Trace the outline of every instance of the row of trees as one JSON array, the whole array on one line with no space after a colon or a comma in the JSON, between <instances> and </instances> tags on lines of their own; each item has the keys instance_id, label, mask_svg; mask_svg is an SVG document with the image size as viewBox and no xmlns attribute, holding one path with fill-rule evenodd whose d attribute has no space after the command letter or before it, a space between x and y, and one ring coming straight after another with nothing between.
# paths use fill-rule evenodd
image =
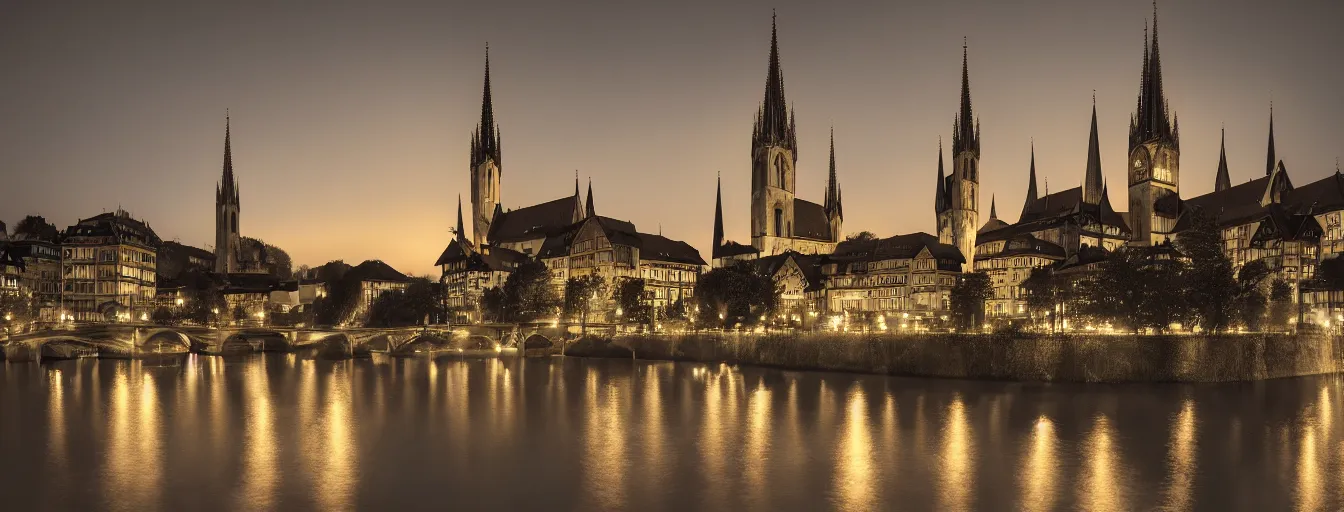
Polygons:
<instances>
[{"instance_id":1,"label":"row of trees","mask_svg":"<svg viewBox=\"0 0 1344 512\"><path fill-rule=\"evenodd\" d=\"M1223 251L1220 231L1211 217L1197 211L1188 230L1182 232L1175 247L1161 246L1150 248L1125 248L1109 254L1096 272L1071 276L1044 268L1035 269L1022 285L1028 306L1035 317L1048 318L1053 327L1060 328L1065 320L1103 324L1126 330L1152 329L1160 332L1177 323L1214 332L1226 331L1239 326L1251 330L1285 327L1291 317L1291 285L1274 277L1271 269L1262 261L1250 262L1234 273L1233 264Z\"/></svg>"}]
</instances>

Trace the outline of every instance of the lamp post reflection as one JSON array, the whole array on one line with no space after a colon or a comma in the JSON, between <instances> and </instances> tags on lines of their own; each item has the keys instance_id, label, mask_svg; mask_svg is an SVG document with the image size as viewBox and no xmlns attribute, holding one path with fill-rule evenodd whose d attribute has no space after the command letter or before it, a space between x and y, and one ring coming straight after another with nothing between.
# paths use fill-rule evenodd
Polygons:
<instances>
[{"instance_id":1,"label":"lamp post reflection","mask_svg":"<svg viewBox=\"0 0 1344 512\"><path fill-rule=\"evenodd\" d=\"M1048 511L1054 509L1056 469L1058 462L1058 444L1054 424L1050 419L1043 415L1036 420L1030 434L1030 447L1025 454L1020 472L1021 493L1023 509L1031 511Z\"/></svg>"}]
</instances>

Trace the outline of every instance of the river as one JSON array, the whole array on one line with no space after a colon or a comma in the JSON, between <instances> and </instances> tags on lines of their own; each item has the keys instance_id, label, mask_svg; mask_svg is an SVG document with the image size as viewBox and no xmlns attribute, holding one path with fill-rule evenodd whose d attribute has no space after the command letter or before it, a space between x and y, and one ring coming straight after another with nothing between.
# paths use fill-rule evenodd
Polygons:
<instances>
[{"instance_id":1,"label":"river","mask_svg":"<svg viewBox=\"0 0 1344 512\"><path fill-rule=\"evenodd\" d=\"M847 510L891 510L1340 510L1344 502L1344 376L1336 375L1246 383L1194 385L1076 385L916 379L683 363L565 358L541 359L315 361L270 354L231 359L190 355L179 364L153 365L136 361L89 360L34 364L0 363L0 500L6 510Z\"/></svg>"}]
</instances>

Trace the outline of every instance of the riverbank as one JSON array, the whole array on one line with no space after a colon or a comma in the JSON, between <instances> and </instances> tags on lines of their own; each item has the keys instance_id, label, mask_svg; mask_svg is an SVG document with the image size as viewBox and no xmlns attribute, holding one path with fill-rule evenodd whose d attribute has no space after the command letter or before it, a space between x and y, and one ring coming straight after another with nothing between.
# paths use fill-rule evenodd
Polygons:
<instances>
[{"instance_id":1,"label":"riverbank","mask_svg":"<svg viewBox=\"0 0 1344 512\"><path fill-rule=\"evenodd\" d=\"M652 335L623 335L610 339L592 338L569 345L565 355L584 357L632 357L640 359L729 363L806 370L836 371L921 377L1058 382L1220 382L1264 380L1344 371L1344 337L1321 334L1154 335L1036 335L796 333L774 334L693 333Z\"/></svg>"}]
</instances>

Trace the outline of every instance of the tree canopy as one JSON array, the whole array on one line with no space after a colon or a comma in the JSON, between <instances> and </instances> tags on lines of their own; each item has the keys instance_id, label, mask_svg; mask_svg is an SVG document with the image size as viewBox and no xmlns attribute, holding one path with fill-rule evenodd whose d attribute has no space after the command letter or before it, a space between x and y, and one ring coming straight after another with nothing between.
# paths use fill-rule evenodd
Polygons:
<instances>
[{"instance_id":1,"label":"tree canopy","mask_svg":"<svg viewBox=\"0 0 1344 512\"><path fill-rule=\"evenodd\" d=\"M849 234L845 239L845 241L870 241L877 240L877 236L871 231L864 230L859 232Z\"/></svg>"},{"instance_id":2,"label":"tree canopy","mask_svg":"<svg viewBox=\"0 0 1344 512\"><path fill-rule=\"evenodd\" d=\"M778 308L780 291L773 279L745 261L732 266L715 269L702 275L697 283L695 293L701 325L730 327L740 322L744 325L754 325L763 317L768 317L774 314Z\"/></svg>"},{"instance_id":3,"label":"tree canopy","mask_svg":"<svg viewBox=\"0 0 1344 512\"><path fill-rule=\"evenodd\" d=\"M365 324L369 327L399 327L441 322L443 314L444 290L442 285L425 277L415 277L404 290L392 290L385 292L378 297L370 308L369 316Z\"/></svg>"},{"instance_id":4,"label":"tree canopy","mask_svg":"<svg viewBox=\"0 0 1344 512\"><path fill-rule=\"evenodd\" d=\"M566 281L564 297L564 314L569 317L578 319L582 325L586 326L590 314L601 309L606 297L606 284L605 279L595 273L583 276L571 277Z\"/></svg>"},{"instance_id":5,"label":"tree canopy","mask_svg":"<svg viewBox=\"0 0 1344 512\"><path fill-rule=\"evenodd\" d=\"M950 292L950 309L959 326L964 329L974 328L983 319L985 301L992 296L992 287L989 275L982 270L970 273L963 274Z\"/></svg>"},{"instance_id":6,"label":"tree canopy","mask_svg":"<svg viewBox=\"0 0 1344 512\"><path fill-rule=\"evenodd\" d=\"M554 315L563 303L551 283L552 276L548 268L540 261L528 261L519 265L507 278L503 287L504 301L504 321L528 322Z\"/></svg>"},{"instance_id":7,"label":"tree canopy","mask_svg":"<svg viewBox=\"0 0 1344 512\"><path fill-rule=\"evenodd\" d=\"M622 281L616 291L616 298L618 306L622 309L622 316L624 321L638 323L648 323L650 319L650 308L645 297L645 280L637 278L630 278Z\"/></svg>"}]
</instances>

